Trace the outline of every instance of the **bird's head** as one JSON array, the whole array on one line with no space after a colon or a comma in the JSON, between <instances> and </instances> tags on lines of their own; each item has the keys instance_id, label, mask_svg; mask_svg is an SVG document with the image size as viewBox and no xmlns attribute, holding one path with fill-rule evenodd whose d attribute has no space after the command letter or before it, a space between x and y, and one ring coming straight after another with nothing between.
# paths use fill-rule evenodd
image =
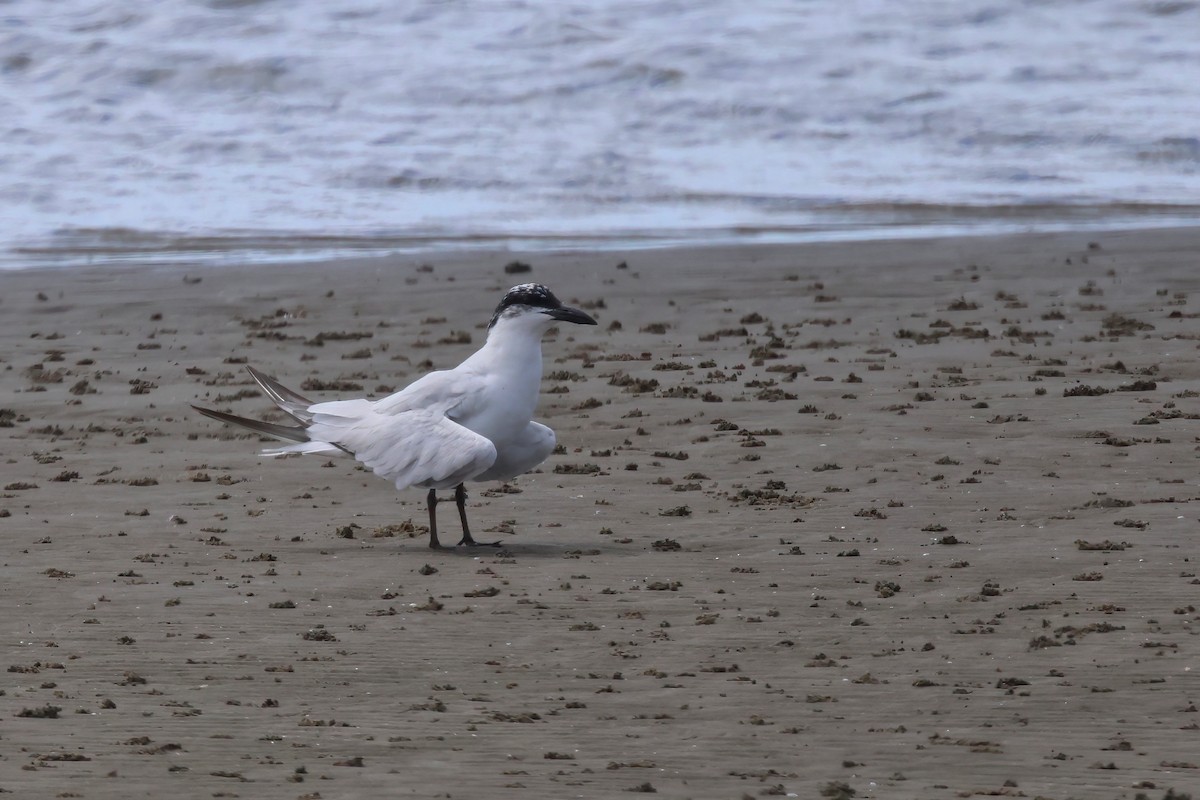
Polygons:
<instances>
[{"instance_id":1,"label":"bird's head","mask_svg":"<svg viewBox=\"0 0 1200 800\"><path fill-rule=\"evenodd\" d=\"M568 322L578 324L595 325L597 321L581 310L563 305L559 299L544 285L530 283L511 287L497 307L488 328L489 332L502 322L506 325L527 325L539 331L544 331L556 322Z\"/></svg>"}]
</instances>

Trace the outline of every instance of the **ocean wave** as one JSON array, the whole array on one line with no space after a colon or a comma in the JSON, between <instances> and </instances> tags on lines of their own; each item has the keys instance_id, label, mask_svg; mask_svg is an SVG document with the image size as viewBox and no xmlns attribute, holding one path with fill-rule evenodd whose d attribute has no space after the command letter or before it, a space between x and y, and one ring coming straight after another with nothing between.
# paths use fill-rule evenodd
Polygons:
<instances>
[{"instance_id":1,"label":"ocean wave","mask_svg":"<svg viewBox=\"0 0 1200 800\"><path fill-rule=\"evenodd\" d=\"M328 3L317 0L222 0L149 4L136 0L13 0L0 25L1 112L0 246L56 245L63 230L163 231L230 242L229 231L258 230L283 238L296 234L485 237L660 231L809 230L843 214L838 230L858 230L873 209L898 208L909 219L941 217L915 208L991 209L1003 225L1014 215L998 209L1059 205L1067 217L1084 207L1137 217L1141 208L1182 208L1195 201L1199 156L1192 110L1200 103L1200 6L1188 2L1127 3L1122 0L1020 3L861 0L833 5L754 0L734 6L714 0L572 0L550 5L497 2Z\"/></svg>"}]
</instances>

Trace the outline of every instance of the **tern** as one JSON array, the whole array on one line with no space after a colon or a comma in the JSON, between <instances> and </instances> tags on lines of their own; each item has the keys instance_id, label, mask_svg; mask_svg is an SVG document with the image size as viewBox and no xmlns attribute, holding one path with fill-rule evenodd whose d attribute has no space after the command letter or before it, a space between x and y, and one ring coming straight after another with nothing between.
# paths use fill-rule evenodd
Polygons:
<instances>
[{"instance_id":1,"label":"tern","mask_svg":"<svg viewBox=\"0 0 1200 800\"><path fill-rule=\"evenodd\" d=\"M553 430L531 419L537 404L542 370L541 338L556 322L595 325L597 321L581 310L565 306L545 285L524 283L508 290L492 315L485 344L455 368L430 372L400 391L375 401L364 398L315 403L249 366L248 371L267 396L298 424L293 426L252 419L193 405L194 410L214 419L294 442L262 451L265 456L282 456L294 453L351 456L400 489L426 487L431 549L441 549L436 522L437 491L452 488L464 533L457 546L482 546L472 536L467 522L465 481L505 481L530 470L550 456L557 442Z\"/></svg>"}]
</instances>

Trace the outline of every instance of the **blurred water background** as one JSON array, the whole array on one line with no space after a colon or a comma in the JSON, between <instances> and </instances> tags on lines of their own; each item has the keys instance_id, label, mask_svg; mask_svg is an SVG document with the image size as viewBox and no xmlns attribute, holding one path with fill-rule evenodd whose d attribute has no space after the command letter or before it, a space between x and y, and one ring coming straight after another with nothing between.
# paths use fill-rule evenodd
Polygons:
<instances>
[{"instance_id":1,"label":"blurred water background","mask_svg":"<svg viewBox=\"0 0 1200 800\"><path fill-rule=\"evenodd\" d=\"M0 0L0 266L146 261L265 260L478 245L596 247L687 242L794 240L1195 222L1200 203L1200 5L1176 0L557 0Z\"/></svg>"}]
</instances>

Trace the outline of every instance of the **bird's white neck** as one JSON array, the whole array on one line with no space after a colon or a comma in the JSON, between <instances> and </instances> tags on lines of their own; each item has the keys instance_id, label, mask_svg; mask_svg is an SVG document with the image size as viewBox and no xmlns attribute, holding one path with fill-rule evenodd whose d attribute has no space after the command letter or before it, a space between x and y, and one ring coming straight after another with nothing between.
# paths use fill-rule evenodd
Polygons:
<instances>
[{"instance_id":1,"label":"bird's white neck","mask_svg":"<svg viewBox=\"0 0 1200 800\"><path fill-rule=\"evenodd\" d=\"M469 415L458 420L463 425L495 442L507 441L513 436L522 434L532 417L537 405L542 371L541 334L547 326L543 323L540 328L529 323L508 325L502 320L493 327L484 345L457 368L486 378L480 389L482 395L475 398L477 409Z\"/></svg>"},{"instance_id":2,"label":"bird's white neck","mask_svg":"<svg viewBox=\"0 0 1200 800\"><path fill-rule=\"evenodd\" d=\"M534 378L532 383L535 388L541 375L542 363L541 337L548 326L541 320L524 318L500 319L489 332L485 343L470 360L486 361L490 371L507 373L528 378L532 374Z\"/></svg>"}]
</instances>

